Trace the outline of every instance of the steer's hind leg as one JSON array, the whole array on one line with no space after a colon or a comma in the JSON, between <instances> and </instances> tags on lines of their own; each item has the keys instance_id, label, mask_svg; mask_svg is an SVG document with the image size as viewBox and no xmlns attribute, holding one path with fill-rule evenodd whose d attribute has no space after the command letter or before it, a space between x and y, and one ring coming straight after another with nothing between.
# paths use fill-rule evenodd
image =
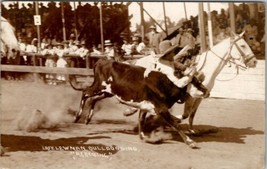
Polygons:
<instances>
[{"instance_id":1,"label":"steer's hind leg","mask_svg":"<svg viewBox=\"0 0 267 169\"><path fill-rule=\"evenodd\" d=\"M82 98L81 98L79 110L76 114L75 121L73 122L77 123L81 117L82 112L86 101L88 98L88 94L87 96L85 92L82 93Z\"/></svg>"},{"instance_id":2,"label":"steer's hind leg","mask_svg":"<svg viewBox=\"0 0 267 169\"><path fill-rule=\"evenodd\" d=\"M177 131L185 143L191 147L192 148L197 148L196 144L189 136L185 135L176 119L176 117L175 117L168 112L168 110L161 112L158 114L165 120L167 124L171 126L173 129Z\"/></svg>"},{"instance_id":3,"label":"steer's hind leg","mask_svg":"<svg viewBox=\"0 0 267 169\"><path fill-rule=\"evenodd\" d=\"M107 93L103 93L102 95L92 97L91 101L90 99L88 114L86 115L85 124L89 124L89 121L90 123L92 116L93 118L94 112L94 108L97 102L103 99L108 97L112 97L113 95Z\"/></svg>"}]
</instances>

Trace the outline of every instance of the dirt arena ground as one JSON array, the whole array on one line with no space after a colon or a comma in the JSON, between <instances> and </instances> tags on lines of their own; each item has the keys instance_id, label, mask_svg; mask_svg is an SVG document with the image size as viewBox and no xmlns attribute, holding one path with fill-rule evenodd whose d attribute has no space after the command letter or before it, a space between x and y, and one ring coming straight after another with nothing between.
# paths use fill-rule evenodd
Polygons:
<instances>
[{"instance_id":1,"label":"dirt arena ground","mask_svg":"<svg viewBox=\"0 0 267 169\"><path fill-rule=\"evenodd\" d=\"M133 130L137 122L137 114L126 118L122 113L126 106L121 105L113 98L104 100L96 106L97 112L88 126L81 123L75 124L71 122L73 118L67 109L78 110L81 93L72 89L69 85L63 85L53 86L37 83L21 81L9 81L1 80L1 144L7 152L0 158L0 169L113 169L211 169L264 169L265 145L265 110L264 101L241 100L210 98L203 101L196 115L194 123L196 129L218 129L217 133L211 133L192 138L197 142L199 149L191 149L177 137L160 144L153 144L143 143ZM37 109L41 111L49 122L42 126L38 125L32 115ZM175 114L181 114L183 109L182 105L174 105ZM188 119L182 122L183 129L187 129ZM26 125L29 119L33 122L30 126Z\"/></svg>"}]
</instances>

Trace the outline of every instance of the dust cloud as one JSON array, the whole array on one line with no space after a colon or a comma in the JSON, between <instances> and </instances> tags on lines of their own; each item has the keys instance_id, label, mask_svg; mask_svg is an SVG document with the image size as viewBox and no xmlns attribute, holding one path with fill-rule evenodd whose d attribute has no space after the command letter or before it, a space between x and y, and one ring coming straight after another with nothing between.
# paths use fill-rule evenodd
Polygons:
<instances>
[{"instance_id":1,"label":"dust cloud","mask_svg":"<svg viewBox=\"0 0 267 169\"><path fill-rule=\"evenodd\" d=\"M69 107L74 100L76 101L74 97L64 90L68 90L70 89L65 87L59 86L54 86L44 85L45 88L40 91L33 91L32 96L32 101L24 105L18 113L14 121L14 126L16 130L31 132L36 132L42 129L52 130L64 126L73 122L74 120L74 111L71 111Z\"/></svg>"}]
</instances>

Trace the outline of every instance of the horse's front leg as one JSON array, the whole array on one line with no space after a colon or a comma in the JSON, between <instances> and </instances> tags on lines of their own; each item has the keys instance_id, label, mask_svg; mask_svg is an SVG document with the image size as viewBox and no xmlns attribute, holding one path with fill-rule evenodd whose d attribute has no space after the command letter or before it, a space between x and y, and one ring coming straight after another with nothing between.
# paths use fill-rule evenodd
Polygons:
<instances>
[{"instance_id":1,"label":"horse's front leg","mask_svg":"<svg viewBox=\"0 0 267 169\"><path fill-rule=\"evenodd\" d=\"M194 99L190 96L187 96L185 102L184 107L184 111L182 115L178 115L176 116L175 117L181 120L183 120L189 117L190 113L191 114L194 103Z\"/></svg>"},{"instance_id":2,"label":"horse's front leg","mask_svg":"<svg viewBox=\"0 0 267 169\"><path fill-rule=\"evenodd\" d=\"M189 115L189 132L192 134L196 134L196 132L193 127L193 121L198 108L202 100L203 99L197 99L193 102L195 103L192 105L192 110L190 114Z\"/></svg>"}]
</instances>

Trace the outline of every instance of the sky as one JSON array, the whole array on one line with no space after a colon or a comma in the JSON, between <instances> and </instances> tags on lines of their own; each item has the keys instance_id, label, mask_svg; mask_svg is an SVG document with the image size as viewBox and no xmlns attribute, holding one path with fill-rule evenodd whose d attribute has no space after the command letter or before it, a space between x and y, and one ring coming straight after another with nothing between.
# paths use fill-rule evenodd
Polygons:
<instances>
[{"instance_id":1,"label":"sky","mask_svg":"<svg viewBox=\"0 0 267 169\"><path fill-rule=\"evenodd\" d=\"M166 16L170 17L171 21L174 22L178 22L180 19L185 18L184 2L165 2L165 6ZM163 20L164 16L163 7L163 3L161 2L144 2L143 5L145 10L147 10L153 18ZM136 23L140 23L140 6L135 2L129 6L129 14L133 14L134 16L131 21L133 27ZM198 4L200 3L194 2L185 2L187 17L189 19L191 15L194 16L198 15ZM228 3L216 3L212 2L211 4L210 2L210 10L217 10L219 14L222 7L223 9L227 9L228 7ZM208 3L203 3L204 9L206 12L208 9ZM149 16L144 13L144 18L145 20L149 20ZM134 28L135 27L130 28L133 30Z\"/></svg>"},{"instance_id":2,"label":"sky","mask_svg":"<svg viewBox=\"0 0 267 169\"><path fill-rule=\"evenodd\" d=\"M165 6L166 16L170 17L171 21L174 22L178 22L181 18L185 18L185 14L184 5L185 3L186 8L187 18L190 18L191 15L194 16L198 15L198 6L199 2L185 2L187 3L181 2L165 2ZM163 20L164 16L163 7L163 3L161 2L143 2L144 9L155 19L158 20ZM131 30L134 31L136 23L140 23L140 6L136 3L138 2L133 2L129 7L129 15L133 14L133 18L129 21L131 21ZM221 2L217 3L213 2L210 2L210 11L215 10L219 13L220 13L221 8L226 9L228 8L228 3L226 2ZM149 16L144 12L144 18L147 22L149 20ZM209 3L203 3L204 5L204 10L207 11L208 9L207 4ZM7 8L9 3L14 3L11 1L12 2L8 2L4 1L6 2L2 2ZM24 1L22 2L26 4L33 1ZM43 2L46 6L47 2ZM70 4L73 5L73 2Z\"/></svg>"}]
</instances>

